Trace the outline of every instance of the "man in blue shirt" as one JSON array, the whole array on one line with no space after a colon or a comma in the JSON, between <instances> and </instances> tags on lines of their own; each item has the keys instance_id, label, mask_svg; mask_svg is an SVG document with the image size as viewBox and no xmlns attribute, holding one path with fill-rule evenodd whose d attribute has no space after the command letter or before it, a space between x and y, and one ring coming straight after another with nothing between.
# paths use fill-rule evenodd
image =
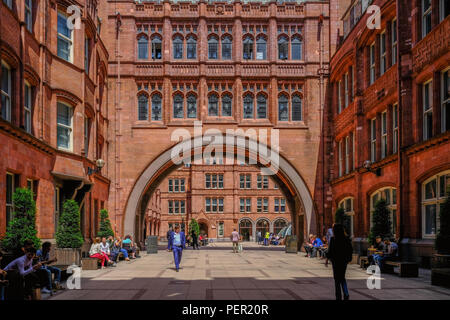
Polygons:
<instances>
[{"instance_id":1,"label":"man in blue shirt","mask_svg":"<svg viewBox=\"0 0 450 320\"><path fill-rule=\"evenodd\" d=\"M176 271L179 272L179 265L181 261L182 255L182 250L185 248L186 240L184 232L180 231L180 229L179 225L176 225L174 230L175 231L170 234L169 243L169 247L173 252L175 265L176 267Z\"/></svg>"},{"instance_id":2,"label":"man in blue shirt","mask_svg":"<svg viewBox=\"0 0 450 320\"><path fill-rule=\"evenodd\" d=\"M317 257L317 252L319 249L323 244L320 238L316 236L314 236L314 239L312 244L313 246L313 251L311 257L311 258L316 257Z\"/></svg>"}]
</instances>

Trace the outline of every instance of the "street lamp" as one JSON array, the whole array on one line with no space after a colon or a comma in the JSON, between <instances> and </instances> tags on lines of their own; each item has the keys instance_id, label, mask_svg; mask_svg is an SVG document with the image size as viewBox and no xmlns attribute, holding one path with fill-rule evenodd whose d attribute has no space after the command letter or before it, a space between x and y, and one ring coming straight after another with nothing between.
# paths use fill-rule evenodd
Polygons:
<instances>
[{"instance_id":1,"label":"street lamp","mask_svg":"<svg viewBox=\"0 0 450 320\"><path fill-rule=\"evenodd\" d=\"M381 176L381 169L380 167L373 169L372 166L372 162L370 160L366 160L365 162L364 160L363 167L368 171L376 174L376 176Z\"/></svg>"},{"instance_id":2,"label":"street lamp","mask_svg":"<svg viewBox=\"0 0 450 320\"><path fill-rule=\"evenodd\" d=\"M93 173L97 173L101 171L101 170L104 166L105 165L105 161L102 159L97 159L95 163L96 163L96 165L94 169L90 167L88 167L88 175L92 175Z\"/></svg>"}]
</instances>

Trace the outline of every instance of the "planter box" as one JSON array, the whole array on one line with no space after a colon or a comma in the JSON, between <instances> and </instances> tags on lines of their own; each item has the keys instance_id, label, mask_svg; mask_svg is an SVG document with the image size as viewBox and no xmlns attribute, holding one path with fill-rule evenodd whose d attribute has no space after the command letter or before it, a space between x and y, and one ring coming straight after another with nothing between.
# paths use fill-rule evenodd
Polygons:
<instances>
[{"instance_id":1,"label":"planter box","mask_svg":"<svg viewBox=\"0 0 450 320\"><path fill-rule=\"evenodd\" d=\"M58 260L58 262L57 260L58 265L70 265L74 264L80 266L81 264L81 249L61 248L55 248L55 255Z\"/></svg>"}]
</instances>

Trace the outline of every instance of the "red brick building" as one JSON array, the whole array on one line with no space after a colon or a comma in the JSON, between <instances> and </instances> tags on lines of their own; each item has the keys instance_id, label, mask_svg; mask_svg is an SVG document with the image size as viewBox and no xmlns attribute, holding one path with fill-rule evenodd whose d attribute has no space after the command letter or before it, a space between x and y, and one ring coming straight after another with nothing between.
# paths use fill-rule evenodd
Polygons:
<instances>
[{"instance_id":1,"label":"red brick building","mask_svg":"<svg viewBox=\"0 0 450 320\"><path fill-rule=\"evenodd\" d=\"M68 1L1 0L0 5L1 112L0 121L0 191L0 237L4 234L12 212L12 194L16 187L30 187L35 194L37 209L37 222L38 236L43 239L53 239L64 199L74 199L81 205L81 222L83 234L87 240L95 235L98 225L100 208L107 207L110 180L106 177L108 168L104 168L101 172L90 172L95 166L95 160L100 159L108 161L107 142L107 79L108 53L99 36L101 25L97 13L97 0L77 1L81 11L80 24L71 30L66 23L72 14L68 8L73 3Z\"/></svg>"},{"instance_id":2,"label":"red brick building","mask_svg":"<svg viewBox=\"0 0 450 320\"><path fill-rule=\"evenodd\" d=\"M325 170L332 196L328 198L329 218L338 207L343 207L351 219L351 228L357 250L364 250L371 225L371 212L377 199L385 198L390 209L395 237L401 241L401 252L404 257L419 260L426 264L433 250L433 240L439 227L439 205L444 199L446 186L450 185L450 112L449 108L450 26L448 1L430 0L375 0L371 3L381 8L381 25L375 29L369 29L366 22L370 15L365 13L369 1L356 0L351 2L342 19L343 25L341 41L337 50L330 62L331 70L326 115L326 149L330 151L330 159Z\"/></svg>"}]
</instances>

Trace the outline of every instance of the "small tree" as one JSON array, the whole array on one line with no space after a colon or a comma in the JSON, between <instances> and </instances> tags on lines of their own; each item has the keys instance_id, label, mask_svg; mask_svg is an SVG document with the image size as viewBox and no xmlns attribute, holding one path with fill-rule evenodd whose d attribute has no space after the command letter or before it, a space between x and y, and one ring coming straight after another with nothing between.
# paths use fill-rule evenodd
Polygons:
<instances>
[{"instance_id":1,"label":"small tree","mask_svg":"<svg viewBox=\"0 0 450 320\"><path fill-rule=\"evenodd\" d=\"M435 242L435 247L439 254L450 254L450 187L447 190L447 196L445 202L441 204L440 211L440 226Z\"/></svg>"},{"instance_id":2,"label":"small tree","mask_svg":"<svg viewBox=\"0 0 450 320\"><path fill-rule=\"evenodd\" d=\"M72 248L76 249L81 247L84 241L80 228L80 216L79 207L76 201L69 199L64 202L63 207L63 211L59 220L59 223L56 234L56 243L59 248Z\"/></svg>"},{"instance_id":3,"label":"small tree","mask_svg":"<svg viewBox=\"0 0 450 320\"><path fill-rule=\"evenodd\" d=\"M199 235L200 230L198 222L193 218L192 218L190 223L189 226L189 235L191 235L192 231L193 229L198 237Z\"/></svg>"},{"instance_id":4,"label":"small tree","mask_svg":"<svg viewBox=\"0 0 450 320\"><path fill-rule=\"evenodd\" d=\"M342 224L347 234L350 234L351 230L349 230L350 226L350 217L348 216L343 208L338 208L335 213L335 223Z\"/></svg>"},{"instance_id":5,"label":"small tree","mask_svg":"<svg viewBox=\"0 0 450 320\"><path fill-rule=\"evenodd\" d=\"M112 229L108 214L108 212L106 209L102 209L100 212L100 226L99 231L97 235L99 237L105 237L114 236L114 233Z\"/></svg>"},{"instance_id":6,"label":"small tree","mask_svg":"<svg viewBox=\"0 0 450 320\"><path fill-rule=\"evenodd\" d=\"M372 226L368 241L372 244L375 244L375 237L379 236L384 239L385 237L391 238L392 236L391 221L390 212L388 208L387 209L387 204L385 199L381 199L376 202L374 210L372 214Z\"/></svg>"},{"instance_id":7,"label":"small tree","mask_svg":"<svg viewBox=\"0 0 450 320\"><path fill-rule=\"evenodd\" d=\"M13 195L13 200L14 210L12 214L12 218L8 224L6 234L2 242L2 245L5 250L13 252L17 254L21 252L25 240L31 240L34 244L35 248L40 248L40 240L37 236L37 232L35 224L36 207L32 191L26 188L17 188Z\"/></svg>"}]
</instances>

